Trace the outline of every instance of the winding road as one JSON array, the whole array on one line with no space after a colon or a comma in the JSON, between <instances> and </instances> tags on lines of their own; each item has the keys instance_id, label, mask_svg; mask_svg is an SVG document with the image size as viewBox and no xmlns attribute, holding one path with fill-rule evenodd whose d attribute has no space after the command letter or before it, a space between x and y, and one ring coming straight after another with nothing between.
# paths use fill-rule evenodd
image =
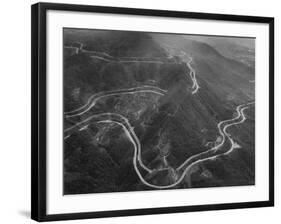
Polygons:
<instances>
[{"instance_id":1,"label":"winding road","mask_svg":"<svg viewBox=\"0 0 281 224\"><path fill-rule=\"evenodd\" d=\"M84 47L83 43L78 42L76 43L81 45L79 47L71 46L65 46L65 48L74 49L76 54L79 54L79 52L90 54L90 57L109 62L124 63L153 63L160 64L169 63L173 63L167 61L165 62L160 60L158 60L162 58L157 58L157 60L150 60L153 58L134 57L115 57L108 54L109 53L95 51L87 50L84 49L83 47ZM168 56L167 59L170 59Z\"/></svg>"},{"instance_id":2,"label":"winding road","mask_svg":"<svg viewBox=\"0 0 281 224\"><path fill-rule=\"evenodd\" d=\"M197 81L196 76L196 72L195 70L191 65L193 58L189 56L189 60L190 61L186 62L186 64L188 67L190 71L189 75L193 82L192 89L192 94L198 93L197 92L199 88L200 88Z\"/></svg>"},{"instance_id":3,"label":"winding road","mask_svg":"<svg viewBox=\"0 0 281 224\"><path fill-rule=\"evenodd\" d=\"M192 94L194 94L198 92L198 90L200 87L198 84L196 77L196 72L194 68L193 68L191 64L193 60L193 58L185 52L186 51L180 50L180 51L174 48L173 48L166 46L162 46L166 51L168 54L168 58L172 58L175 56L179 57L183 63L185 63L189 69L189 74L188 72L187 77L190 77L193 83L192 87ZM178 52L173 54L172 55L171 51L172 48L174 52Z\"/></svg>"},{"instance_id":4,"label":"winding road","mask_svg":"<svg viewBox=\"0 0 281 224\"><path fill-rule=\"evenodd\" d=\"M157 185L150 183L148 183L142 175L138 167L138 165L142 168L149 173L156 173L161 171L164 169L158 170L152 170L143 164L141 157L141 145L139 140L127 118L119 114L113 113L105 113L93 115L83 121L78 123L71 127L64 130L65 138L69 138L73 132L80 129L86 125L88 126L91 122L98 123L114 123L122 127L128 138L134 147L134 153L133 160L134 168L141 182L147 186L157 189L165 189L174 187L180 183L181 183L184 178L187 174L191 167L201 162L219 157L219 156L229 154L237 145L227 132L227 128L236 125L243 123L246 119L244 111L250 107L255 102L249 102L251 103L242 104L236 107L237 116L231 119L226 120L219 122L217 126L222 139L221 143L214 147L208 150L190 157L175 170L173 170L178 178L173 184L162 186ZM223 149L226 144L230 144L227 149Z\"/></svg>"},{"instance_id":5,"label":"winding road","mask_svg":"<svg viewBox=\"0 0 281 224\"><path fill-rule=\"evenodd\" d=\"M123 95L141 93L152 93L163 96L167 93L167 91L155 86L140 86L142 87L137 87L125 89L114 90L105 92L101 92L94 94L88 99L87 103L82 106L79 108L72 111L68 112L65 113L66 118L75 117L75 116L79 116L85 113L95 106L97 102L101 99L112 96Z\"/></svg>"},{"instance_id":6,"label":"winding road","mask_svg":"<svg viewBox=\"0 0 281 224\"><path fill-rule=\"evenodd\" d=\"M109 122L115 123L121 126L125 132L128 138L133 144L135 149L133 161L134 161L134 166L137 173L138 175L139 173L136 160L137 161L138 161L141 167L143 167L147 172L151 173L153 171L152 170L145 166L142 161L141 158L141 145L139 140L137 136L134 131L134 129L129 122L128 119L123 116L119 114L113 113L100 113L102 114L97 114L93 115L86 119L80 122L79 122L71 127L64 130L64 135L68 138L70 137L72 133L78 130L86 125L88 125L92 122L97 123L111 123Z\"/></svg>"},{"instance_id":7,"label":"winding road","mask_svg":"<svg viewBox=\"0 0 281 224\"><path fill-rule=\"evenodd\" d=\"M194 160L200 161L204 160L200 157L207 157L207 159L213 158L211 159L213 159L222 154L229 154L237 145L234 141L226 131L227 128L236 125L243 123L246 119L244 112L247 109L255 102L250 102L248 103L239 105L236 109L237 115L237 116L231 119L226 120L219 122L217 126L221 137L222 137L222 141L217 145L206 151L195 155L187 159L182 165L177 168L178 171L183 170L185 170L185 167L190 165L189 164ZM222 148L225 144L230 144L230 148L224 152ZM217 155L215 154L220 153Z\"/></svg>"}]
</instances>

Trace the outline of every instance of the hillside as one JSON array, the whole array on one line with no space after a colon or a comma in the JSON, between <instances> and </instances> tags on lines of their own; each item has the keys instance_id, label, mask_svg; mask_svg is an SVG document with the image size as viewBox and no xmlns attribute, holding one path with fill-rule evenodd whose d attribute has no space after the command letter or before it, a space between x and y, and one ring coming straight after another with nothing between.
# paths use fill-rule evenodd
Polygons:
<instances>
[{"instance_id":1,"label":"hillside","mask_svg":"<svg viewBox=\"0 0 281 224\"><path fill-rule=\"evenodd\" d=\"M140 143L142 164L136 165L144 179L150 183L161 186L173 184L182 173L176 171L188 158L208 150L220 141L218 122L235 117L235 110L238 105L254 100L254 84L249 81L254 79L254 67L225 56L207 43L167 34L152 34L137 32L81 30L64 29L64 112L74 111L71 116L65 117L64 126L67 131L64 146L64 194L91 193L120 191L153 190L147 186L137 177L133 163L134 147L120 120L108 123L108 119L114 119L111 115L106 121L84 122L94 115L112 113L127 119ZM218 162L208 161L196 165L181 183L177 184L174 188L222 186L254 183L254 110L245 116L250 119L239 126L234 126L228 130L243 149L237 153L219 157ZM195 78L199 88L195 90ZM249 171L245 175L241 167ZM204 178L204 173L213 178Z\"/></svg>"}]
</instances>

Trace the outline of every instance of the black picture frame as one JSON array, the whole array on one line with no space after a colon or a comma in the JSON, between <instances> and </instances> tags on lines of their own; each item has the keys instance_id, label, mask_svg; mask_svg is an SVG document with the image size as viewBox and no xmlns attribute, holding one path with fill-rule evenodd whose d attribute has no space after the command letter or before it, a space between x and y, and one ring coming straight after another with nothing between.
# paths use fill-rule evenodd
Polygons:
<instances>
[{"instance_id":1,"label":"black picture frame","mask_svg":"<svg viewBox=\"0 0 281 224\"><path fill-rule=\"evenodd\" d=\"M32 4L32 19L31 17L32 28L31 32L32 36L32 45L31 49L32 69L32 112L31 116L32 124L32 153L31 158L32 162L31 171L32 176L31 185L31 218L37 221L46 221L78 219L125 216L155 214L215 210L274 206L274 18L268 17L263 17L217 14L176 11L170 11L143 9L110 7L64 4L43 3ZM264 201L203 205L189 206L167 207L125 210L61 214L47 215L46 213L46 140L47 116L46 111L47 107L46 102L46 35L46 14L48 10L57 10L81 12L94 12L129 15L154 16L199 19L242 22L249 22L269 24L269 143L269 201Z\"/></svg>"}]
</instances>

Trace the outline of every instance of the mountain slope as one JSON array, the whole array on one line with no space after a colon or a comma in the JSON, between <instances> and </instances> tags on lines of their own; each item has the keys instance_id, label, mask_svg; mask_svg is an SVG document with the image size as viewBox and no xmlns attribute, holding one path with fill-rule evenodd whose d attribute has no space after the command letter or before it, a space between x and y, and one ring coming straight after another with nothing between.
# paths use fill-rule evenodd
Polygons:
<instances>
[{"instance_id":1,"label":"mountain slope","mask_svg":"<svg viewBox=\"0 0 281 224\"><path fill-rule=\"evenodd\" d=\"M154 92L136 92L128 94L117 94L99 99L94 106L81 115L69 118L65 117L64 124L65 130L95 114L102 113L114 113L122 115L128 119L140 141L141 147L141 156L144 164L150 169L163 171L151 174L143 173L146 179L156 183L167 184L173 182L176 178L174 172L184 161L192 156L205 151L221 141L217 126L220 121L232 118L235 114L235 108L240 104L254 100L254 84L248 81L254 80L254 68L238 61L225 57L209 44L184 38L180 35L151 34L135 32L80 30L65 29L64 38L65 53L64 58L64 111L69 112L85 105L93 94L112 92L134 87L153 86L161 89L166 93L161 95ZM103 123L98 124L92 123L77 132L65 140L64 150L65 186L65 194L144 190L151 190L138 179L132 163L134 148L125 131L119 125ZM196 187L232 185L229 180L224 180L226 175L209 180L201 179L201 173L206 173L215 177L220 170L204 163L180 184L176 188L184 188L189 186L191 180ZM223 160L230 166L225 165L224 172L229 173L235 169L240 174L233 177L242 177L241 170L238 170L240 158L251 161L255 158L252 151L245 158L241 155L233 161ZM240 136L238 131L233 128L232 132L238 136L236 140L245 148L252 147L254 132L249 131ZM196 72L196 79L200 88L196 92L192 91L194 83L191 76L191 70L185 57L180 56L184 52L193 60L189 63ZM252 162L243 164L249 171L249 175L240 182L248 185L254 182ZM238 129L241 133L254 123L248 123L245 128Z\"/></svg>"}]
</instances>

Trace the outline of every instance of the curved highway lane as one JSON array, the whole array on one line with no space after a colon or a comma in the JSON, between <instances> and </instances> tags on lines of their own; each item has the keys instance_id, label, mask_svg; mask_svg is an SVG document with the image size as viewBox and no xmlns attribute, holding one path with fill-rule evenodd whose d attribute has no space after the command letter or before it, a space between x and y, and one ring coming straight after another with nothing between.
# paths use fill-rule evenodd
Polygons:
<instances>
[{"instance_id":1,"label":"curved highway lane","mask_svg":"<svg viewBox=\"0 0 281 224\"><path fill-rule=\"evenodd\" d=\"M125 132L130 141L133 143L135 151L134 157L133 161L138 161L141 167L151 174L152 170L148 168L148 167L144 165L141 159L141 145L139 140L137 136L134 131L134 129L129 122L128 119L123 116L119 114L113 113L103 113L101 114L97 114L93 115L86 119L80 122L79 122L71 127L64 130L65 139L69 138L73 132L79 130L92 122L101 123L108 123L110 122L115 123L121 126ZM137 163L134 162L135 169L137 173L139 173L138 166L137 168Z\"/></svg>"},{"instance_id":2,"label":"curved highway lane","mask_svg":"<svg viewBox=\"0 0 281 224\"><path fill-rule=\"evenodd\" d=\"M101 99L112 96L123 95L141 93L152 93L163 96L167 93L167 91L155 86L140 86L142 87L137 87L126 89L113 90L111 91L101 92L94 94L88 99L87 103L82 106L81 107L69 112L65 112L66 119L67 118L73 117L75 116L79 116L85 113L95 106L97 102Z\"/></svg>"}]
</instances>

